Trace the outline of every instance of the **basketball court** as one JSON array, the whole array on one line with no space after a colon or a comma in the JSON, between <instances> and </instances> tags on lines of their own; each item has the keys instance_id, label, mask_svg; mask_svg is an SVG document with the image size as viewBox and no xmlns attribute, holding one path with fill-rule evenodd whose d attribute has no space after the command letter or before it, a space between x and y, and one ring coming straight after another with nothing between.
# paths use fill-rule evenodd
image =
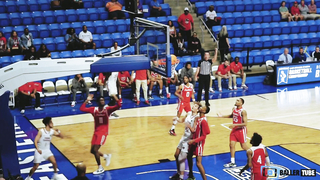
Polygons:
<instances>
[{"instance_id":1,"label":"basketball court","mask_svg":"<svg viewBox=\"0 0 320 180\"><path fill-rule=\"evenodd\" d=\"M171 100L156 100L151 101L152 106L136 108L131 101L116 113L121 117L110 121L110 131L105 145L101 147L101 152L112 153L112 159L109 167L104 167L107 171L98 177L91 174L97 168L94 158L89 152L91 139L93 132L93 117L89 114L78 114L80 104L73 108L68 105L63 105L59 107L49 107L43 112L30 112L23 117L17 112L13 110L16 120L16 127L17 141L23 145L17 145L23 177L27 175L28 169L32 167L33 145L25 139L33 140L37 132L36 128L42 128L41 118L45 116L53 116L54 125L65 135L64 139L53 138L53 152L56 156L61 176L71 180L76 174L74 166L81 161L86 164L89 179L128 179L132 180L145 179L153 179L158 180L167 179L171 175L175 173L176 167L173 155L185 127L180 123L176 129L177 136L171 136L167 133L171 126L172 120L176 113L177 100L174 96ZM319 153L320 147L320 124L318 120L320 113L318 109L320 96L320 88L314 82L313 84L299 85L277 88L263 85L249 84L249 90L245 92L241 91L227 92L210 94L211 111L207 115L211 133L207 138L204 153L203 163L208 179L250 179L248 170L241 176L237 175L246 162L246 152L241 150L240 144L236 146L236 168L224 168L223 164L228 163L230 159L228 142L229 138L231 119L218 118L216 113L230 114L235 101L239 96L245 99L244 107L248 113L248 137L252 137L253 131L261 134L263 138L263 143L267 148L273 166L288 170L316 169L317 173L315 177L288 176L282 175L280 179L320 179L320 157ZM34 179L44 179L51 176L50 167L46 167L44 162L43 169L35 172ZM195 165L194 169L196 179L202 179Z\"/></svg>"}]
</instances>

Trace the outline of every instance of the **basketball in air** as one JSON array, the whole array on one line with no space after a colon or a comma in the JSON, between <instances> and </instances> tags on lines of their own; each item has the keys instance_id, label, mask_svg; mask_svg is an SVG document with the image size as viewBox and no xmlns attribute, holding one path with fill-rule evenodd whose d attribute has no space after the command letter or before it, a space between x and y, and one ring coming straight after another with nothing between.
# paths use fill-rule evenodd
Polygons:
<instances>
[{"instance_id":1,"label":"basketball in air","mask_svg":"<svg viewBox=\"0 0 320 180\"><path fill-rule=\"evenodd\" d=\"M178 63L179 61L175 55L171 55L171 64L173 65Z\"/></svg>"}]
</instances>

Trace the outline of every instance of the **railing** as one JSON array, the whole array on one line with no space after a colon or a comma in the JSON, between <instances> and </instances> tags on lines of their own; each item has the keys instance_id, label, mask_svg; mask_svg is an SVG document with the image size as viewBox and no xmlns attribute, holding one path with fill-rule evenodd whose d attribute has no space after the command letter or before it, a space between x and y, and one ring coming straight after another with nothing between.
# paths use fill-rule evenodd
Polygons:
<instances>
[{"instance_id":1,"label":"railing","mask_svg":"<svg viewBox=\"0 0 320 180\"><path fill-rule=\"evenodd\" d=\"M189 1L191 0L187 0L188 6L190 6L190 10L189 8L190 12L195 12L193 8L193 4Z\"/></svg>"},{"instance_id":2,"label":"railing","mask_svg":"<svg viewBox=\"0 0 320 180\"><path fill-rule=\"evenodd\" d=\"M206 28L204 29L208 30L211 36L214 40L214 42L217 42L217 40L212 32L213 31L209 29L206 24L202 17L199 17L200 22L201 20L200 27L201 29L201 24Z\"/></svg>"}]
</instances>

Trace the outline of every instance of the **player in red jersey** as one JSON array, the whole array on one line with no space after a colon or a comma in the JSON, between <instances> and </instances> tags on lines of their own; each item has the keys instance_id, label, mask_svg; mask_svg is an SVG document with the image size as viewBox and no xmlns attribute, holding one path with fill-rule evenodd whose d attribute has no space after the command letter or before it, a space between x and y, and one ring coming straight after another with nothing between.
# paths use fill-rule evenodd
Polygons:
<instances>
[{"instance_id":1,"label":"player in red jersey","mask_svg":"<svg viewBox=\"0 0 320 180\"><path fill-rule=\"evenodd\" d=\"M233 124L228 127L232 130L230 134L230 143L229 143L231 158L231 162L227 164L224 165L224 167L236 167L235 158L235 146L236 142L240 142L240 144L243 150L247 150L248 148L247 143L246 145L247 130L246 125L247 127L247 114L246 110L243 109L244 99L240 98L236 100L235 106L232 111L232 114L224 116L218 114L218 117L229 118L233 118Z\"/></svg>"},{"instance_id":2,"label":"player in red jersey","mask_svg":"<svg viewBox=\"0 0 320 180\"><path fill-rule=\"evenodd\" d=\"M178 122L178 121L184 109L187 113L192 110L191 109L190 102L190 98L192 97L193 102L195 101L193 84L189 83L189 78L188 76L184 76L184 84L181 84L177 90L176 90L175 94L179 99L179 101L177 109L177 116L174 118L172 127L169 131L169 134L172 135L176 136L175 130L175 126Z\"/></svg>"},{"instance_id":3,"label":"player in red jersey","mask_svg":"<svg viewBox=\"0 0 320 180\"><path fill-rule=\"evenodd\" d=\"M267 176L261 172L261 167L266 165L269 166L270 166L270 161L267 150L266 149L261 143L262 142L262 138L258 133L254 133L251 139L250 144L252 144L252 146L251 148L247 150L247 164L242 170L241 168L240 174L246 170L250 167L251 169L251 180L267 180Z\"/></svg>"},{"instance_id":4,"label":"player in red jersey","mask_svg":"<svg viewBox=\"0 0 320 180\"><path fill-rule=\"evenodd\" d=\"M100 97L98 100L98 107L91 107L87 108L85 107L88 101L91 101L93 97L92 93L91 95L89 95L86 101L81 105L80 110L84 112L91 113L94 118L95 128L95 129L91 143L91 151L90 151L95 157L98 166L98 170L94 171L93 174L100 174L104 172L104 170L101 164L100 160L100 156L103 156L106 161L106 166L109 166L111 157L111 154L102 154L99 150L101 146L105 143L108 134L109 124L109 117L111 113L117 110L121 107L121 104L119 100L117 101L117 105L113 106L109 106L105 105L104 97Z\"/></svg>"},{"instance_id":5,"label":"player in red jersey","mask_svg":"<svg viewBox=\"0 0 320 180\"><path fill-rule=\"evenodd\" d=\"M197 121L196 124L195 129L191 131L194 132L193 137L193 139L188 142L189 146L188 156L189 174L189 178L186 180L195 180L195 176L194 178L193 173L192 167L193 169L193 162L192 158L195 154L197 163L196 163L201 175L203 180L207 180L204 168L202 164L202 159L205 142L206 136L211 133L210 132L209 126L205 114L207 114L210 110L211 109L207 106L200 106L199 110L200 114L200 116Z\"/></svg>"}]
</instances>

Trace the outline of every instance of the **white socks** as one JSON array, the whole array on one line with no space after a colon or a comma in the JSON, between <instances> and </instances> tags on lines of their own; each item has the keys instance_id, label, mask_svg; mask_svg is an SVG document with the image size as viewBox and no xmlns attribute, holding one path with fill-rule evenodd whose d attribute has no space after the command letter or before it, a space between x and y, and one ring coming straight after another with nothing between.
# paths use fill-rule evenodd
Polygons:
<instances>
[{"instance_id":1,"label":"white socks","mask_svg":"<svg viewBox=\"0 0 320 180\"><path fill-rule=\"evenodd\" d=\"M235 158L231 158L231 163L234 163L235 165Z\"/></svg>"},{"instance_id":2,"label":"white socks","mask_svg":"<svg viewBox=\"0 0 320 180\"><path fill-rule=\"evenodd\" d=\"M152 90L149 90L149 96L153 95L152 94Z\"/></svg>"},{"instance_id":3,"label":"white socks","mask_svg":"<svg viewBox=\"0 0 320 180\"><path fill-rule=\"evenodd\" d=\"M166 92L169 93L169 87L166 87Z\"/></svg>"},{"instance_id":4,"label":"white socks","mask_svg":"<svg viewBox=\"0 0 320 180\"><path fill-rule=\"evenodd\" d=\"M162 89L160 89L159 92L159 94L162 94Z\"/></svg>"},{"instance_id":5,"label":"white socks","mask_svg":"<svg viewBox=\"0 0 320 180\"><path fill-rule=\"evenodd\" d=\"M119 95L119 99L121 99L121 95Z\"/></svg>"},{"instance_id":6,"label":"white socks","mask_svg":"<svg viewBox=\"0 0 320 180\"><path fill-rule=\"evenodd\" d=\"M101 165L99 165L98 169L103 169L103 166Z\"/></svg>"}]
</instances>

